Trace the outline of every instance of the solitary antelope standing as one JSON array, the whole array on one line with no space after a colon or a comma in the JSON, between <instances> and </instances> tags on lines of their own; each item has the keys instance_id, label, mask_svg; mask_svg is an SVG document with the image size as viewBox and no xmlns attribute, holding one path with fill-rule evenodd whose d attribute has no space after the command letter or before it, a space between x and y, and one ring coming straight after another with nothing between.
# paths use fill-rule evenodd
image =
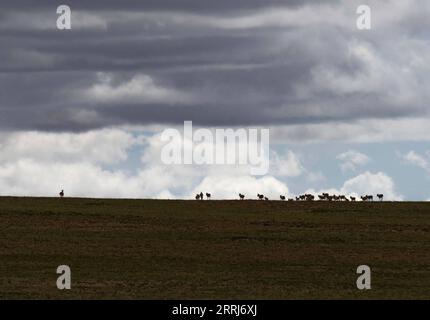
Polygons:
<instances>
[{"instance_id":1,"label":"solitary antelope standing","mask_svg":"<svg viewBox=\"0 0 430 320\"><path fill-rule=\"evenodd\" d=\"M59 194L61 198L64 197L64 190L61 190L61 192Z\"/></svg>"}]
</instances>

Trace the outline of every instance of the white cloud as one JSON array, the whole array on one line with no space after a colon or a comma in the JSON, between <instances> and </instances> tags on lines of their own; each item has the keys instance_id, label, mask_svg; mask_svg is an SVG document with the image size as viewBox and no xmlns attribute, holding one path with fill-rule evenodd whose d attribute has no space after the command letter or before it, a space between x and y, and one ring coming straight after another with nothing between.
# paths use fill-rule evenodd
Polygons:
<instances>
[{"instance_id":1,"label":"white cloud","mask_svg":"<svg viewBox=\"0 0 430 320\"><path fill-rule=\"evenodd\" d=\"M285 155L280 155L276 152L272 151L270 155L270 161L271 171L274 175L286 177L296 177L301 175L305 170L301 163L299 158L294 152L290 150L291 151L287 151Z\"/></svg>"},{"instance_id":2,"label":"white cloud","mask_svg":"<svg viewBox=\"0 0 430 320\"><path fill-rule=\"evenodd\" d=\"M364 166L365 165L369 163L370 159L368 156L362 153L358 152L354 150L350 150L348 151L340 154L335 158L341 161L340 167L343 172L350 171L356 171L358 167Z\"/></svg>"},{"instance_id":3,"label":"white cloud","mask_svg":"<svg viewBox=\"0 0 430 320\"><path fill-rule=\"evenodd\" d=\"M42 196L56 196L61 189L65 189L66 195L76 196L93 197L99 196L108 197L132 197L143 196L138 179L130 179L123 173L119 171L113 172L101 169L100 167L89 163L61 163L57 162L51 163L38 162L34 160L27 159L9 163L0 166L0 190L3 195Z\"/></svg>"},{"instance_id":4,"label":"white cloud","mask_svg":"<svg viewBox=\"0 0 430 320\"><path fill-rule=\"evenodd\" d=\"M39 161L50 162L60 161L63 162L73 162L75 161L110 164L126 160L128 149L140 141L131 134L119 129L103 129L91 131L84 133L60 133L26 132L19 132L3 135L0 139L0 163L11 161L16 161L22 159L31 159Z\"/></svg>"},{"instance_id":5,"label":"white cloud","mask_svg":"<svg viewBox=\"0 0 430 320\"><path fill-rule=\"evenodd\" d=\"M143 103L156 102L175 103L189 101L190 97L186 94L170 88L166 88L159 85L149 76L144 74L138 74L129 80L121 83L115 84L112 75L107 73L98 73L98 82L85 91L85 96L91 99L102 102L130 102Z\"/></svg>"},{"instance_id":6,"label":"white cloud","mask_svg":"<svg viewBox=\"0 0 430 320\"><path fill-rule=\"evenodd\" d=\"M325 192L332 194L342 194L358 198L363 195L371 195L384 194L384 200L399 201L403 200L403 196L398 194L395 189L395 185L393 179L385 173L381 172L375 173L365 172L357 176L344 182L341 188L327 188L317 191L313 189L308 189L305 193L318 194Z\"/></svg>"},{"instance_id":7,"label":"white cloud","mask_svg":"<svg viewBox=\"0 0 430 320\"><path fill-rule=\"evenodd\" d=\"M408 163L421 168L430 173L430 164L428 159L423 156L420 155L414 151L411 151L402 157Z\"/></svg>"},{"instance_id":8,"label":"white cloud","mask_svg":"<svg viewBox=\"0 0 430 320\"><path fill-rule=\"evenodd\" d=\"M38 196L56 196L60 189L65 189L67 195L71 196L100 197L137 197L144 196L149 190L141 178L146 178L147 172L141 171L135 176L131 176L121 170L107 170L102 166L117 164L127 160L129 149L141 143L139 138L135 138L132 134L119 129L105 129L81 133L60 133L20 132L4 135L0 140L0 194L5 195Z\"/></svg>"},{"instance_id":9,"label":"white cloud","mask_svg":"<svg viewBox=\"0 0 430 320\"><path fill-rule=\"evenodd\" d=\"M369 172L365 172L345 182L340 191L345 194L368 195L384 194L384 199L389 200L401 200L404 198L402 196L396 193L393 179L384 173L380 172L374 174Z\"/></svg>"},{"instance_id":10,"label":"white cloud","mask_svg":"<svg viewBox=\"0 0 430 320\"><path fill-rule=\"evenodd\" d=\"M112 170L105 169L95 163L81 162L46 162L29 159L24 159L13 162L4 163L0 165L0 194L5 195L28 196L56 196L60 190L64 189L67 196L80 197L125 198L169 198L182 197L184 192L189 191L193 184L193 176L187 176L187 171L176 171L166 167L154 165L142 168L133 173L118 169ZM183 190L173 197L171 189Z\"/></svg>"}]
</instances>

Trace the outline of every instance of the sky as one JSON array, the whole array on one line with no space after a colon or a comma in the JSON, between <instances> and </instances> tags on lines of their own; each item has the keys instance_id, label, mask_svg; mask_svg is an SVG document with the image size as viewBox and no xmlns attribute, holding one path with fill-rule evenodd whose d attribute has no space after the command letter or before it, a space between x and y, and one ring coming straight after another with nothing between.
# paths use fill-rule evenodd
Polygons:
<instances>
[{"instance_id":1,"label":"sky","mask_svg":"<svg viewBox=\"0 0 430 320\"><path fill-rule=\"evenodd\" d=\"M253 199L260 192L276 200L282 194L291 197L304 193L326 192L358 195L383 193L387 200L430 200L430 89L430 3L425 0L369 0L365 2L352 0L250 0L66 1L5 0L0 2L0 195L39 196L56 196L62 188L68 196L88 197L192 199L197 192L210 192L213 199L237 198L240 192ZM167 164L162 161L163 133L166 129L183 130L184 121L192 121L194 128L270 129L270 168L265 175L251 175L245 166L231 165ZM71 8L71 30L57 30L57 7L63 3ZM371 8L371 30L357 29L357 7L363 4Z\"/></svg>"}]
</instances>

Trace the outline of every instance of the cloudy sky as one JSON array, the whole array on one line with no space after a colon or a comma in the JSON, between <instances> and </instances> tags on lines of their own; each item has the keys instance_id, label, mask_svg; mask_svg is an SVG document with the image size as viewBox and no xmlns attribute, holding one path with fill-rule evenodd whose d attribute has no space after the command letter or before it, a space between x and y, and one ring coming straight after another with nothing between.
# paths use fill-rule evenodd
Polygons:
<instances>
[{"instance_id":1,"label":"cloudy sky","mask_svg":"<svg viewBox=\"0 0 430 320\"><path fill-rule=\"evenodd\" d=\"M159 0L47 1L3 0L0 6L0 194L55 196L63 188L68 196L109 197L191 198L196 192L211 192L214 198L232 198L241 192L252 198L259 192L277 199L281 193L291 197L299 193L328 191L357 195L383 193L391 200L425 200L430 199L430 34L430 3L426 0L369 0L365 3L372 8L372 30L357 30L357 7L364 2L352 0ZM192 121L195 128L270 128L270 171L264 176L252 176L240 166L165 165L159 160L162 147L161 134L166 128L182 128L184 121ZM72 30L57 30L57 7L61 4L68 4L72 11Z\"/></svg>"}]
</instances>

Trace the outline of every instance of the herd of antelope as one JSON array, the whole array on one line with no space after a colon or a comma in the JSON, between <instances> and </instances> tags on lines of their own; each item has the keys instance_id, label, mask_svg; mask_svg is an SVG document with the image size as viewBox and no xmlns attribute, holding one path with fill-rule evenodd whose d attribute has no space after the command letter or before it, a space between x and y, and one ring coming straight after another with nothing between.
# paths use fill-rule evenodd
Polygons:
<instances>
[{"instance_id":1,"label":"herd of antelope","mask_svg":"<svg viewBox=\"0 0 430 320\"><path fill-rule=\"evenodd\" d=\"M204 200L204 194L201 192L200 194L196 194L195 199L198 200ZM211 194L210 193L206 193L206 197L208 201L211 197Z\"/></svg>"},{"instance_id":2,"label":"herd of antelope","mask_svg":"<svg viewBox=\"0 0 430 320\"><path fill-rule=\"evenodd\" d=\"M353 196L348 197L344 195L331 195L328 193L323 193L318 196L318 201L337 201L354 202L357 200L356 197L351 197ZM294 198L289 198L288 201L312 201L317 200L315 196L311 194L304 194L298 196ZM373 201L374 199L373 195L365 195L360 197L362 201ZM269 201L269 198L262 194L257 194L257 200L264 200ZM196 195L196 200L204 200L204 196L202 192ZM382 194L377 194L378 201L383 201L384 195ZM239 194L239 200L245 200L245 195L240 193ZM285 195L280 195L280 200L285 202L286 198ZM211 193L206 193L206 198L209 200L211 196Z\"/></svg>"},{"instance_id":3,"label":"herd of antelope","mask_svg":"<svg viewBox=\"0 0 430 320\"><path fill-rule=\"evenodd\" d=\"M318 196L319 201L344 201L348 202L350 201L355 202L357 198L350 196L349 198L344 195L331 195L328 193L323 193ZM288 201L315 201L315 196L311 194L304 194L298 196L294 198L289 198ZM374 198L373 195L365 195L360 197L362 201L373 201ZM257 194L257 200L264 200L269 201L269 198L261 194ZM195 199L198 200L204 200L204 195L201 191L199 194L196 194ZM382 194L377 194L379 201L383 201L384 195ZM239 199L244 200L246 195L239 193ZM280 195L280 200L285 202L286 198L285 195ZM211 194L206 192L206 199L209 200L211 199ZM59 194L61 198L64 197L64 189Z\"/></svg>"}]
</instances>

